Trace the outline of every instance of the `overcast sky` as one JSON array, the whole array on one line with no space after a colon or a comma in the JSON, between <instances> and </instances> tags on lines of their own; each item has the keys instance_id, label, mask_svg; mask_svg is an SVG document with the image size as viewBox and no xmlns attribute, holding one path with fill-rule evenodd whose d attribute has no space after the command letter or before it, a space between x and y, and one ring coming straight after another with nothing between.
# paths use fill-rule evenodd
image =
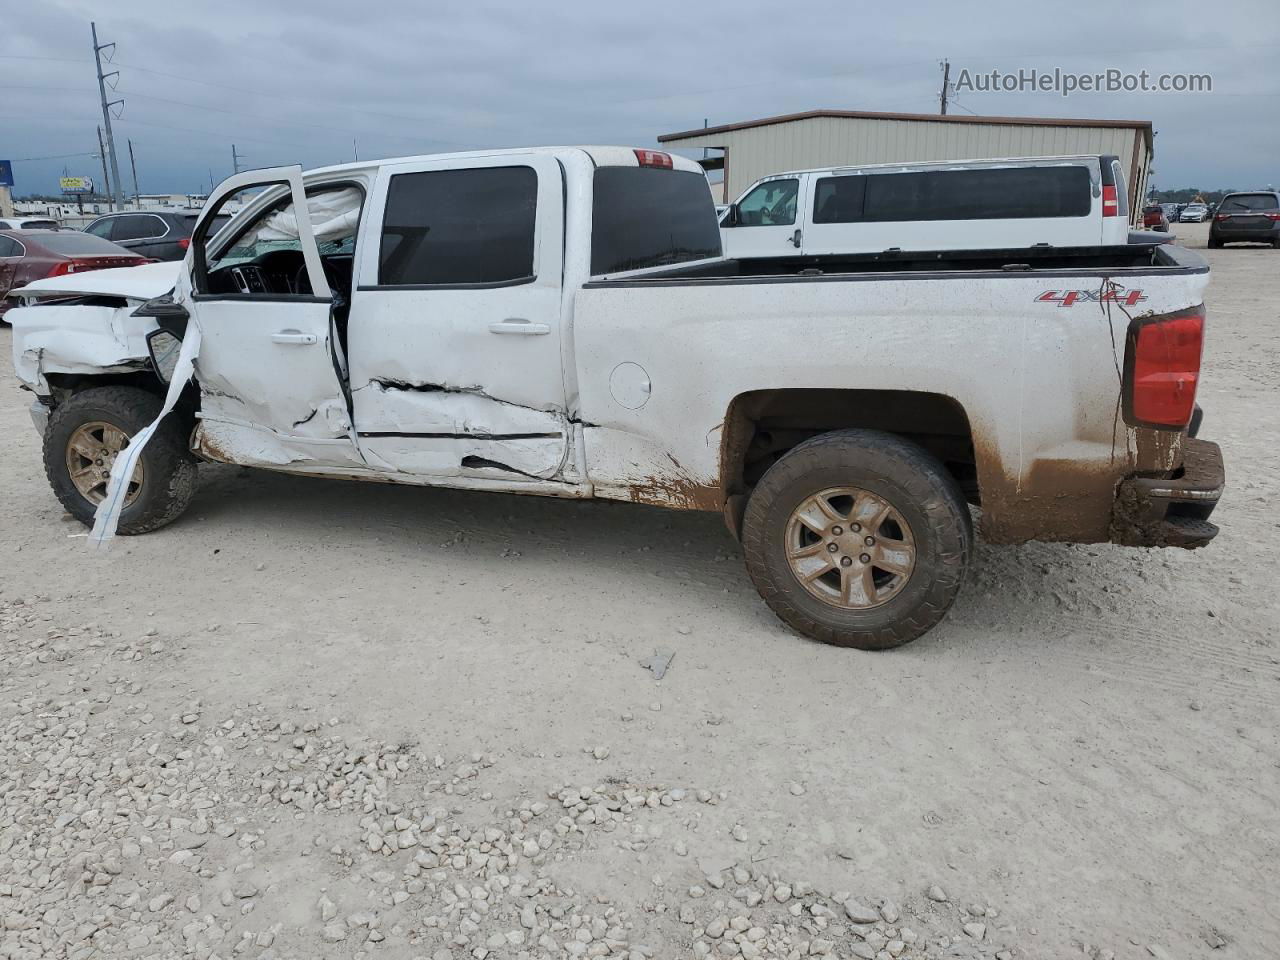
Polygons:
<instances>
[{"instance_id":1,"label":"overcast sky","mask_svg":"<svg viewBox=\"0 0 1280 960\"><path fill-rule=\"evenodd\" d=\"M484 147L560 143L615 143L652 147L658 134L817 108L936 113L942 57L950 58L953 72L1019 68L1211 73L1211 94L961 94L956 113L1134 119L1154 121L1156 186L1255 187L1280 180L1280 0L1226 0L1148 4L1103 3L801 2L672 3L665 0L518 2L267 0L115 0L4 0L0 7L0 159L15 159L16 194L55 191L62 171L102 179L94 126L101 121L91 49L89 19L96 18L101 43L114 41L121 118L113 121L123 178L131 189L125 138L133 139L141 192L201 192L231 172L233 142L251 167L296 162L309 166L352 160L354 138L362 159Z\"/></svg>"}]
</instances>

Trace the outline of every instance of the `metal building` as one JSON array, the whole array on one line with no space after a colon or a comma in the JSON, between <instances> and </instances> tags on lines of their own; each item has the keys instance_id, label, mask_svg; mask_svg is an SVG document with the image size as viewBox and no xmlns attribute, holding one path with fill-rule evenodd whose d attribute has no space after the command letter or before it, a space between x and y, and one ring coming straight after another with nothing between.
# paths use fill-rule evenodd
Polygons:
<instances>
[{"instance_id":1,"label":"metal building","mask_svg":"<svg viewBox=\"0 0 1280 960\"><path fill-rule=\"evenodd\" d=\"M1139 214L1153 155L1153 131L1151 121L937 115L828 110L813 111L661 135L657 141L674 149L711 149L723 152L702 161L708 170L724 167L723 202L734 200L751 184L762 176L793 170L856 164L1063 155L1115 154L1121 158L1127 172L1131 214Z\"/></svg>"}]
</instances>

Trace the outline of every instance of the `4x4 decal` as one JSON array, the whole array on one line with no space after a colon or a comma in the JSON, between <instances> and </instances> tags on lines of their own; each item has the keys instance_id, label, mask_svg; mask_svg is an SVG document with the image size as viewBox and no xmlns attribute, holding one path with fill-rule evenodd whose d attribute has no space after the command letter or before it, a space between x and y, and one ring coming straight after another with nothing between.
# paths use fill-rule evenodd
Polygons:
<instances>
[{"instance_id":1,"label":"4x4 decal","mask_svg":"<svg viewBox=\"0 0 1280 960\"><path fill-rule=\"evenodd\" d=\"M1132 290L1101 289L1097 290L1046 290L1035 298L1036 302L1052 302L1061 307L1069 307L1079 303L1100 303L1113 302L1122 303L1128 306L1134 306L1147 299L1141 290Z\"/></svg>"}]
</instances>

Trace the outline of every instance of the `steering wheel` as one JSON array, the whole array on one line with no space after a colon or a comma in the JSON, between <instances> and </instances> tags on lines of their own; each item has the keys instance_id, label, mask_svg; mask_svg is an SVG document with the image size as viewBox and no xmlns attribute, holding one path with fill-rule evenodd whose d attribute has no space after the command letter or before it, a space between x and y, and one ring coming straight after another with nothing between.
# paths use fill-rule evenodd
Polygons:
<instances>
[{"instance_id":1,"label":"steering wheel","mask_svg":"<svg viewBox=\"0 0 1280 960\"><path fill-rule=\"evenodd\" d=\"M337 282L338 276L334 268L321 258L321 265L331 292L333 306L337 308L346 307L349 301ZM310 286L305 261L295 274L292 284L292 292L297 293Z\"/></svg>"}]
</instances>

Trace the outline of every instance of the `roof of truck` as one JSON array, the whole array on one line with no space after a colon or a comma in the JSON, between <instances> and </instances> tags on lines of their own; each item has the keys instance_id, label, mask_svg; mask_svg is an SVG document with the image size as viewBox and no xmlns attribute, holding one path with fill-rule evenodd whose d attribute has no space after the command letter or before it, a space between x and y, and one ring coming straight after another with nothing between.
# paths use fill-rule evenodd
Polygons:
<instances>
[{"instance_id":1,"label":"roof of truck","mask_svg":"<svg viewBox=\"0 0 1280 960\"><path fill-rule=\"evenodd\" d=\"M640 166L635 151L651 149L620 146L579 145L575 146L552 146L497 148L459 152L386 158L374 161L362 161L305 170L307 176L375 170L385 165L419 161L440 161L469 160L504 156L535 155L561 156L570 152L584 152L596 166ZM664 151L656 151L672 158L673 169L702 174L703 170L695 161Z\"/></svg>"}]
</instances>

